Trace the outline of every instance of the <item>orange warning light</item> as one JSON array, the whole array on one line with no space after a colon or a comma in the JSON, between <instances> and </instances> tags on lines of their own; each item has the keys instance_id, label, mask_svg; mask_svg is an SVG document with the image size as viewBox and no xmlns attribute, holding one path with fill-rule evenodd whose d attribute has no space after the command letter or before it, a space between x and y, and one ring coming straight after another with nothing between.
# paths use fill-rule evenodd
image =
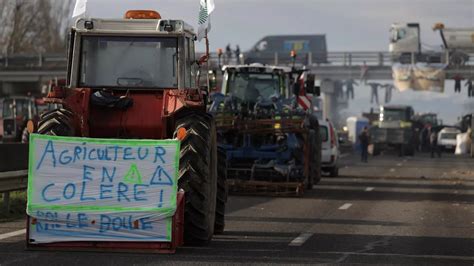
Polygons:
<instances>
[{"instance_id":1,"label":"orange warning light","mask_svg":"<svg viewBox=\"0 0 474 266\"><path fill-rule=\"evenodd\" d=\"M125 15L125 19L161 19L161 15L156 11L152 10L128 10Z\"/></svg>"}]
</instances>

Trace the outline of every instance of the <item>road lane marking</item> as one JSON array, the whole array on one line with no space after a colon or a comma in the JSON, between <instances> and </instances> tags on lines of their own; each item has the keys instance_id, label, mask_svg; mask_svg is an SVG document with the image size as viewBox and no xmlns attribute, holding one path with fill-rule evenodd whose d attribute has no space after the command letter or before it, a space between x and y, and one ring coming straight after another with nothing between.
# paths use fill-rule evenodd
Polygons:
<instances>
[{"instance_id":1,"label":"road lane marking","mask_svg":"<svg viewBox=\"0 0 474 266\"><path fill-rule=\"evenodd\" d=\"M307 240L313 236L313 233L301 233L300 235L291 241L288 245L289 246L302 246Z\"/></svg>"},{"instance_id":2,"label":"road lane marking","mask_svg":"<svg viewBox=\"0 0 474 266\"><path fill-rule=\"evenodd\" d=\"M344 204L337 209L341 210L345 210L349 209L352 205L351 203L346 203Z\"/></svg>"},{"instance_id":3,"label":"road lane marking","mask_svg":"<svg viewBox=\"0 0 474 266\"><path fill-rule=\"evenodd\" d=\"M26 233L26 229L21 229L23 230L20 230L8 233L2 234L0 236L0 240L2 240L12 237L21 235Z\"/></svg>"},{"instance_id":4,"label":"road lane marking","mask_svg":"<svg viewBox=\"0 0 474 266\"><path fill-rule=\"evenodd\" d=\"M364 190L368 192L370 191L373 191L374 189L374 187L368 187Z\"/></svg>"},{"instance_id":5,"label":"road lane marking","mask_svg":"<svg viewBox=\"0 0 474 266\"><path fill-rule=\"evenodd\" d=\"M350 155L351 154L346 153L345 154L341 154L340 157L340 158L344 158Z\"/></svg>"}]
</instances>

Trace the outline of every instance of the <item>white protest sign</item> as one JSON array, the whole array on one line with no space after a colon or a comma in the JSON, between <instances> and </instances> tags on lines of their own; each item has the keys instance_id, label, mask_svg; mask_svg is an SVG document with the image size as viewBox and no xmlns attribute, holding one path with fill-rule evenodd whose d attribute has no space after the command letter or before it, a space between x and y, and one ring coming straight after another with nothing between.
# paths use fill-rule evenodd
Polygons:
<instances>
[{"instance_id":1,"label":"white protest sign","mask_svg":"<svg viewBox=\"0 0 474 266\"><path fill-rule=\"evenodd\" d=\"M179 140L143 140L99 139L49 136L33 134L30 142L28 192L27 212L34 222L30 223L30 238L35 243L45 243L71 241L171 241L171 220L176 210L177 182L179 159Z\"/></svg>"}]
</instances>

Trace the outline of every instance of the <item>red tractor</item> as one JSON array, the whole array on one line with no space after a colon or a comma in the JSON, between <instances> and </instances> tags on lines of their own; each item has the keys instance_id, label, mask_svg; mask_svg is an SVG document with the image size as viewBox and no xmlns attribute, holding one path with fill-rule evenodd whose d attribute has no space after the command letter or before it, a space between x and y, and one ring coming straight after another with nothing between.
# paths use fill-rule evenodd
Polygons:
<instances>
[{"instance_id":1,"label":"red tractor","mask_svg":"<svg viewBox=\"0 0 474 266\"><path fill-rule=\"evenodd\" d=\"M77 136L93 138L154 139L166 139L177 138L181 140L181 148L179 166L179 188L186 192L184 234L185 244L204 244L210 241L214 233L222 232L224 224L223 216L225 205L225 187L218 186L217 161L216 132L214 119L206 110L208 90L199 86L199 67L208 57L196 61L194 45L196 38L193 28L183 21L162 19L159 13L154 11L128 11L124 19L79 19L71 30L68 51L67 86L53 88L46 100L53 103L61 104L62 108L50 111L42 115L38 125L38 133L65 136Z\"/></svg>"}]
</instances>

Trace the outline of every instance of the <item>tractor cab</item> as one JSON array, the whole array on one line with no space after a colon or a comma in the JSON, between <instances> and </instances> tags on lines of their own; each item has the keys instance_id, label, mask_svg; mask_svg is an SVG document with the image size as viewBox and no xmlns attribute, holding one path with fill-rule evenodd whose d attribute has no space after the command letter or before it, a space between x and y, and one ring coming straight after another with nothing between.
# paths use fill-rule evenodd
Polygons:
<instances>
[{"instance_id":1,"label":"tractor cab","mask_svg":"<svg viewBox=\"0 0 474 266\"><path fill-rule=\"evenodd\" d=\"M223 80L219 96L213 98L217 100L217 104L211 105L211 111L224 101L231 104L224 104L224 106L231 106L240 110L243 106L250 111L257 112L257 109L266 109L271 108L279 111L283 107L290 107L293 109L297 109L301 107L305 110L311 106L311 98L306 94L309 93L319 95L315 86L314 75L305 73L307 70L297 70L287 67L271 66L255 63L248 65L229 65L223 67ZM300 101L304 101L305 106L299 105Z\"/></svg>"},{"instance_id":2,"label":"tractor cab","mask_svg":"<svg viewBox=\"0 0 474 266\"><path fill-rule=\"evenodd\" d=\"M71 29L68 54L67 90L56 90L49 94L49 101L57 102L67 107L78 119L72 119L67 131L59 133L64 135L76 134L89 137L114 138L141 138L160 139L166 137L173 137L173 118L175 114L184 112L186 108L197 108L205 112L205 103L206 91L198 87L198 66L207 60L207 55L197 61L195 57L195 43L196 35L190 25L181 20L162 19L159 12L140 10L126 12L125 19L79 18ZM163 119L171 118L170 123L163 123Z\"/></svg>"},{"instance_id":3,"label":"tractor cab","mask_svg":"<svg viewBox=\"0 0 474 266\"><path fill-rule=\"evenodd\" d=\"M73 88L108 88L130 90L137 89L142 90L180 88L189 88L195 86L197 68L194 51L194 45L195 35L191 26L181 20L168 20L162 19L158 12L150 11L128 11L124 19L79 19L71 31L68 71L68 85Z\"/></svg>"},{"instance_id":4,"label":"tractor cab","mask_svg":"<svg viewBox=\"0 0 474 266\"><path fill-rule=\"evenodd\" d=\"M258 99L285 98L289 97L288 89L290 80L288 75L291 69L284 67L271 67L258 64L253 64L251 65L229 66L224 66L223 70L224 74L223 83L221 91L223 95L231 95L242 102L246 102L255 103Z\"/></svg>"}]
</instances>

